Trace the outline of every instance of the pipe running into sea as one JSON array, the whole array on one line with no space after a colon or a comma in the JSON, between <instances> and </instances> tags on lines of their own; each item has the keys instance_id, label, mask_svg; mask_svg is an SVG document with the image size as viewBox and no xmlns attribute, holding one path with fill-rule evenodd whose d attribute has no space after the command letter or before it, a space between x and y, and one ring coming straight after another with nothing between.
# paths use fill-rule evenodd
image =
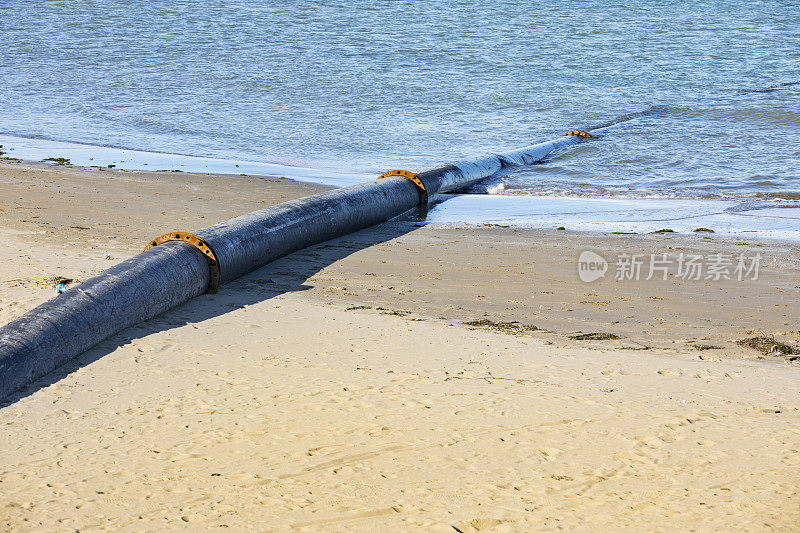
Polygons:
<instances>
[{"instance_id":1,"label":"pipe running into sea","mask_svg":"<svg viewBox=\"0 0 800 533\"><path fill-rule=\"evenodd\" d=\"M415 174L427 193L420 196L421 185L403 176L389 176L376 181L320 193L241 216L198 231L195 236L213 253L214 263L195 245L178 239L163 242L69 289L0 329L0 399L16 392L119 331L154 317L208 291L297 250L385 222L413 208L434 195L466 187L495 174L504 167L530 164L541 160L554 150L579 143L584 137L570 134L563 137L503 154L489 155L475 160L426 168Z\"/></svg>"}]
</instances>

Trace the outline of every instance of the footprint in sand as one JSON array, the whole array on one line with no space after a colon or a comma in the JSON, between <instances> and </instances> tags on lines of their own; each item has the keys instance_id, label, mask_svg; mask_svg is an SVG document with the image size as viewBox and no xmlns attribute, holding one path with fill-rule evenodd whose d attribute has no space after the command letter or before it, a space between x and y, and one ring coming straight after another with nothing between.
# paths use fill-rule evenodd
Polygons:
<instances>
[{"instance_id":1,"label":"footprint in sand","mask_svg":"<svg viewBox=\"0 0 800 533\"><path fill-rule=\"evenodd\" d=\"M455 531L462 533L469 533L483 531L487 531L503 523L503 521L496 519L476 518L469 521L457 523L451 526Z\"/></svg>"},{"instance_id":2,"label":"footprint in sand","mask_svg":"<svg viewBox=\"0 0 800 533\"><path fill-rule=\"evenodd\" d=\"M652 435L646 435L644 436L634 436L632 439L638 441L638 446L659 447L665 444L664 440L656 436Z\"/></svg>"},{"instance_id":3,"label":"footprint in sand","mask_svg":"<svg viewBox=\"0 0 800 533\"><path fill-rule=\"evenodd\" d=\"M635 373L624 369L615 368L611 368L613 369L608 369L600 372L603 375L613 375L634 376L638 376L642 374Z\"/></svg>"},{"instance_id":4,"label":"footprint in sand","mask_svg":"<svg viewBox=\"0 0 800 533\"><path fill-rule=\"evenodd\" d=\"M538 450L541 455L543 455L547 460L554 459L564 451L557 448L547 447L542 447Z\"/></svg>"}]
</instances>

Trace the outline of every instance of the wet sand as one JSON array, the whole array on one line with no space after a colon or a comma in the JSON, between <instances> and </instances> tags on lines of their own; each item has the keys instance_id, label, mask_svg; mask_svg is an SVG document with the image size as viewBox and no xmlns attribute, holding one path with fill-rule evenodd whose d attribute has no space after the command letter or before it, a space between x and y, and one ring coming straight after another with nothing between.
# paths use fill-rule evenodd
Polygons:
<instances>
[{"instance_id":1,"label":"wet sand","mask_svg":"<svg viewBox=\"0 0 800 533\"><path fill-rule=\"evenodd\" d=\"M12 399L0 411L0 504L3 529L191 529L225 526L243 530L371 531L376 530L487 531L574 530L795 530L800 519L798 496L800 456L800 365L787 356L761 354L734 341L755 336L772 336L790 345L800 345L798 245L732 241L708 235L601 235L549 230L425 226L411 216L293 254L146 323L120 333ZM319 191L326 187L267 178L89 170L23 163L0 165L0 230L6 252L0 260L0 322L11 320L53 295L54 276L82 280L139 251L151 237L179 228L190 231L264 206ZM609 259L624 253L762 253L764 263L758 281L613 280L614 263L605 279L585 284L578 279L576 257L590 249ZM573 340L586 333L614 334L619 339Z\"/></svg>"}]
</instances>

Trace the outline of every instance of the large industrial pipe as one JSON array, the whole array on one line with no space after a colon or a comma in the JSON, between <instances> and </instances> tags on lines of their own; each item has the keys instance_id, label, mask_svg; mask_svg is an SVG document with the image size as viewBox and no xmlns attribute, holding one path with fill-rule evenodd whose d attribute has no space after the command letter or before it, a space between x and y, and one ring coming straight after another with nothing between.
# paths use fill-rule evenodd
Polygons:
<instances>
[{"instance_id":1,"label":"large industrial pipe","mask_svg":"<svg viewBox=\"0 0 800 533\"><path fill-rule=\"evenodd\" d=\"M218 286L297 250L378 224L395 217L422 203L427 204L429 196L465 187L496 173L503 167L534 163L556 149L578 143L589 134L575 131L561 138L508 153L488 156L468 162L436 166L419 172L390 171L376 181L320 193L241 216L191 234L178 232L159 237L142 253L89 279L0 328L0 399L20 389L117 332L153 317L205 292L215 292Z\"/></svg>"}]
</instances>

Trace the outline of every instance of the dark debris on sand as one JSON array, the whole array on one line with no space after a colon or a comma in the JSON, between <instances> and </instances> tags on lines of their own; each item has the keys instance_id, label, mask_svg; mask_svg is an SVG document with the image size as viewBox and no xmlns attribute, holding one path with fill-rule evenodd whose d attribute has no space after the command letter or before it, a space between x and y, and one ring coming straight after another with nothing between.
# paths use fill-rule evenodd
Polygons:
<instances>
[{"instance_id":1,"label":"dark debris on sand","mask_svg":"<svg viewBox=\"0 0 800 533\"><path fill-rule=\"evenodd\" d=\"M540 331L540 328L534 325L522 324L516 321L508 322L499 322L487 319L481 319L465 322L463 324L471 327L484 328L503 333L515 335L521 335L533 331Z\"/></svg>"},{"instance_id":2,"label":"dark debris on sand","mask_svg":"<svg viewBox=\"0 0 800 533\"><path fill-rule=\"evenodd\" d=\"M51 285L55 286L61 284L67 285L73 283L74 279L61 276L54 276L44 280L45 285Z\"/></svg>"},{"instance_id":3,"label":"dark debris on sand","mask_svg":"<svg viewBox=\"0 0 800 533\"><path fill-rule=\"evenodd\" d=\"M620 336L611 333L597 332L591 333L581 333L568 336L574 340L617 340L621 338Z\"/></svg>"},{"instance_id":4,"label":"dark debris on sand","mask_svg":"<svg viewBox=\"0 0 800 533\"><path fill-rule=\"evenodd\" d=\"M695 349L699 351L716 350L721 350L725 348L723 346L708 344L691 344L690 346Z\"/></svg>"},{"instance_id":5,"label":"dark debris on sand","mask_svg":"<svg viewBox=\"0 0 800 533\"><path fill-rule=\"evenodd\" d=\"M779 341L772 337L762 336L758 336L735 341L738 345L756 350L765 355L779 355L788 356L788 359L792 361L800 359L800 357L792 357L790 356L800 354L800 350L786 343Z\"/></svg>"}]
</instances>

